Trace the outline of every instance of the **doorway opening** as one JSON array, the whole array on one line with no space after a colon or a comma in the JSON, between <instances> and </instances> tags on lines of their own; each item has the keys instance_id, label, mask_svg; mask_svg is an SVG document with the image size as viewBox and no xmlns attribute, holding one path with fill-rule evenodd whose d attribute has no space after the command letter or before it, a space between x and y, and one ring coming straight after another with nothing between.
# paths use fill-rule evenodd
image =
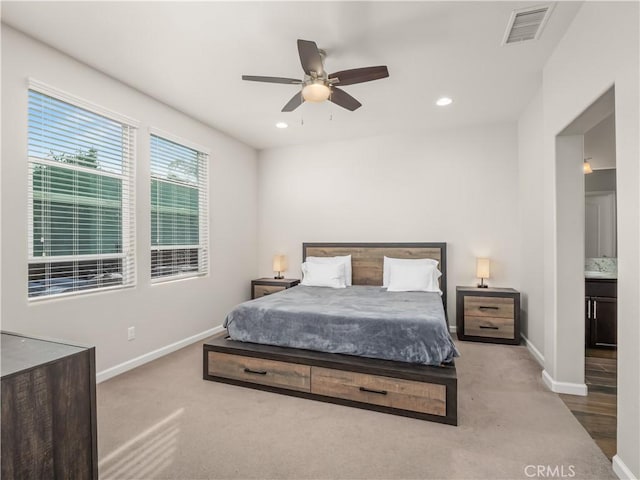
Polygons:
<instances>
[{"instance_id":1,"label":"doorway opening","mask_svg":"<svg viewBox=\"0 0 640 480\"><path fill-rule=\"evenodd\" d=\"M564 350L559 360L559 368L579 383L583 382L586 387L586 396L561 394L561 398L611 461L616 452L617 392L617 232L615 138L615 93L613 87L600 97L556 137L556 175L558 254L557 264L558 272L557 300L558 304L558 350Z\"/></svg>"}]
</instances>

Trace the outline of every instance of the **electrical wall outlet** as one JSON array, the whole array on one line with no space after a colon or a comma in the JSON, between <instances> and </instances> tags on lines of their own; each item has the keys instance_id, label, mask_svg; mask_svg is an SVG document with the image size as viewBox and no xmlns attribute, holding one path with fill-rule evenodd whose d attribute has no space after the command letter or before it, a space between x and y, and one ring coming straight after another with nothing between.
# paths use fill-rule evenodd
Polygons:
<instances>
[{"instance_id":1,"label":"electrical wall outlet","mask_svg":"<svg viewBox=\"0 0 640 480\"><path fill-rule=\"evenodd\" d=\"M128 340L130 341L135 339L135 326L134 328L133 326L128 328Z\"/></svg>"}]
</instances>

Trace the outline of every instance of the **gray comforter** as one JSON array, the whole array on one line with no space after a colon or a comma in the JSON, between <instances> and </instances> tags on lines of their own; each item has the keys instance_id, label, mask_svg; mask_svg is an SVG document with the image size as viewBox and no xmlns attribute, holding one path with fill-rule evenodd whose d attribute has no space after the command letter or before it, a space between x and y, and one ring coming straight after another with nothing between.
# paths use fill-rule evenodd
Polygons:
<instances>
[{"instance_id":1,"label":"gray comforter","mask_svg":"<svg viewBox=\"0 0 640 480\"><path fill-rule=\"evenodd\" d=\"M274 294L239 304L227 317L224 324L233 340L273 345L431 365L451 362L458 353L449 333L440 295L436 293L418 292L388 292L381 287L356 286L339 289L319 287L298 286Z\"/></svg>"}]
</instances>

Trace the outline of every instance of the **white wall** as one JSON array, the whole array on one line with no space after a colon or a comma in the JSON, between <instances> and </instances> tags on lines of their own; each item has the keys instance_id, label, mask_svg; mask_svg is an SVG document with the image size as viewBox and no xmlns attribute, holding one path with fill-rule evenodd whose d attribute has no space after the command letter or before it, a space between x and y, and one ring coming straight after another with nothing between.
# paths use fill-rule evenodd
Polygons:
<instances>
[{"instance_id":1,"label":"white wall","mask_svg":"<svg viewBox=\"0 0 640 480\"><path fill-rule=\"evenodd\" d=\"M522 324L522 331L539 356L544 353L544 307L543 230L544 222L541 189L543 181L543 169L541 163L543 152L543 106L542 91L539 90L524 111L518 123L518 176L520 243L521 278ZM538 361L542 360L538 355Z\"/></svg>"},{"instance_id":2,"label":"white wall","mask_svg":"<svg viewBox=\"0 0 640 480\"><path fill-rule=\"evenodd\" d=\"M96 345L98 372L220 325L229 309L249 296L249 280L256 274L257 234L256 200L257 184L256 151L74 60L3 25L2 32L2 148L2 329ZM140 121L137 157L137 287L128 289L83 295L72 298L27 302L27 80L28 76L64 91ZM150 125L205 147L211 151L210 178L211 274L206 277L150 286L150 196L148 150L148 129ZM127 342L128 326L135 326L137 339ZM202 79L203 93L209 80Z\"/></svg>"},{"instance_id":3,"label":"white wall","mask_svg":"<svg viewBox=\"0 0 640 480\"><path fill-rule=\"evenodd\" d=\"M573 383L580 379L561 377L560 365L573 363L573 352L558 342L559 322L563 322L557 305L565 299L556 297L557 283L561 281L565 273L557 269L556 190L556 136L593 102L615 84L616 159L618 179L618 432L617 442L618 455L614 460L614 468L619 475L624 475L624 468L636 477L640 477L640 305L640 208L640 181L638 132L640 128L639 115L639 6L637 2L584 2L565 35L548 61L543 72L544 146L544 185L542 191L544 200L545 298L545 369L556 381Z\"/></svg>"},{"instance_id":4,"label":"white wall","mask_svg":"<svg viewBox=\"0 0 640 480\"><path fill-rule=\"evenodd\" d=\"M556 293L559 300L557 304L557 318L561 320L555 323L555 331L558 360L552 371L546 369L555 381L570 382L574 391L565 393L587 394L587 388L584 381L585 331L585 284L584 280L585 236L585 198L583 165L584 151L584 137L580 135L563 135L556 138L555 158L556 162L555 169L556 179L555 212L556 243L555 247L557 280Z\"/></svg>"},{"instance_id":5,"label":"white wall","mask_svg":"<svg viewBox=\"0 0 640 480\"><path fill-rule=\"evenodd\" d=\"M271 257L277 253L287 254L289 261L287 276L299 277L302 242L398 242L443 241L448 243L448 310L450 323L455 325L455 286L475 284L475 256L488 256L492 259L490 285L519 288L519 253L517 177L517 129L514 123L453 130L435 131L419 135L393 135L338 142L264 150L259 154L259 270L262 275L271 275Z\"/></svg>"}]
</instances>

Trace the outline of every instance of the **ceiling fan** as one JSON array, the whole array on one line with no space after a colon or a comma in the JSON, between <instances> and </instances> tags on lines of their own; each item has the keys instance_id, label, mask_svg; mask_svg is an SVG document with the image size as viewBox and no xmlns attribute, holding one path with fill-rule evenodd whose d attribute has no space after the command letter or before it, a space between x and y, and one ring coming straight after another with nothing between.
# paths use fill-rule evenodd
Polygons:
<instances>
[{"instance_id":1,"label":"ceiling fan","mask_svg":"<svg viewBox=\"0 0 640 480\"><path fill-rule=\"evenodd\" d=\"M298 39L297 43L301 64L305 74L302 80L289 78L242 75L243 80L260 82L301 85L301 91L295 94L286 105L282 108L282 112L290 112L294 110L304 102L321 102L327 100L348 110L353 111L360 107L362 103L335 85L344 86L385 78L389 76L387 66L379 66L351 69L328 74L325 70L323 62L327 52L318 48L315 42Z\"/></svg>"}]
</instances>

